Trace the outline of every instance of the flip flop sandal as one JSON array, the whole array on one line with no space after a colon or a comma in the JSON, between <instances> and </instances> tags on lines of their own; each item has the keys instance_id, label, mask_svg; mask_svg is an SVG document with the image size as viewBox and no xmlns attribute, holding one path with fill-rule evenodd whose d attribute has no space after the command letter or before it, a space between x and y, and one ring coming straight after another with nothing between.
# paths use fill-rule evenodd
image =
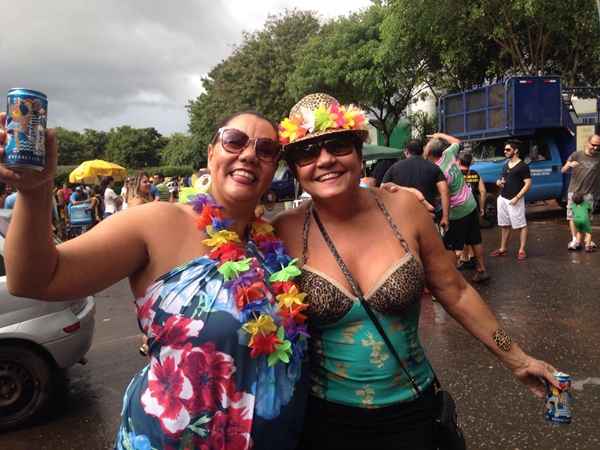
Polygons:
<instances>
[{"instance_id":1,"label":"flip flop sandal","mask_svg":"<svg viewBox=\"0 0 600 450\"><path fill-rule=\"evenodd\" d=\"M495 257L497 257L506 256L507 252L508 251L504 250L496 249L490 253L490 256Z\"/></svg>"},{"instance_id":2,"label":"flip flop sandal","mask_svg":"<svg viewBox=\"0 0 600 450\"><path fill-rule=\"evenodd\" d=\"M521 261L525 260L527 257L527 256L526 252L522 251L519 251L517 257L518 260Z\"/></svg>"}]
</instances>

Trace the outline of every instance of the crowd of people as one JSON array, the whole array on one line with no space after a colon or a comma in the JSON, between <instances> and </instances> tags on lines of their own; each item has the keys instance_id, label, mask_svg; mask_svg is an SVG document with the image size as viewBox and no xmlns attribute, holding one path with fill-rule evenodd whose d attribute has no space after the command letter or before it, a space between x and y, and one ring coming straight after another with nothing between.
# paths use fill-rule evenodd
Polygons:
<instances>
[{"instance_id":1,"label":"crowd of people","mask_svg":"<svg viewBox=\"0 0 600 450\"><path fill-rule=\"evenodd\" d=\"M178 201L180 187L185 187L193 183L195 177L166 177L161 173L157 173L152 176L141 170L134 176L129 176L117 184L111 176L98 177L98 184L76 184L65 182L60 186L55 187L53 191L53 229L58 236L63 239L74 237L90 229L101 221L129 207L155 201L172 202ZM17 196L17 192L10 183L0 183L0 209L13 209Z\"/></svg>"},{"instance_id":2,"label":"crowd of people","mask_svg":"<svg viewBox=\"0 0 600 450\"><path fill-rule=\"evenodd\" d=\"M441 133L434 133L425 145L419 140L411 140L406 144L405 154L406 158L398 161L382 160L373 167L369 177L362 180L367 185L384 187L389 183L417 188L436 209L435 221L438 225L447 249L456 252L458 270L476 270L471 280L477 283L490 280L490 275L486 269L480 226L480 217L486 216L487 189L480 175L472 169L473 155L468 151L461 150L460 139ZM533 184L528 164L520 158L525 150L525 143L517 139L509 139L504 146L505 161L501 177L497 181L496 220L500 230L500 246L489 253L493 257L502 257L508 255L508 244L513 231L519 234L519 246L515 256L521 262L527 258L526 248L528 233L525 203L525 197ZM572 172L568 188L566 211L571 237L567 247L571 251L583 250L593 252L597 247L592 238L592 217L595 196L600 188L600 135L594 134L588 137L583 151L572 153L562 168L563 173Z\"/></svg>"}]
</instances>

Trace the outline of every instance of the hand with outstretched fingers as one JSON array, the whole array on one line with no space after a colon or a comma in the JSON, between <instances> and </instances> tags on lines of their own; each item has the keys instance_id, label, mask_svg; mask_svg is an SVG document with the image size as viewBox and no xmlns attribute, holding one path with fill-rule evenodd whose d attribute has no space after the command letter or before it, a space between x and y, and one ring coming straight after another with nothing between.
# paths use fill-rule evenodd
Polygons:
<instances>
[{"instance_id":1,"label":"hand with outstretched fingers","mask_svg":"<svg viewBox=\"0 0 600 450\"><path fill-rule=\"evenodd\" d=\"M0 181L11 185L21 192L33 191L46 186L53 181L56 172L58 149L58 144L55 130L49 128L46 132L46 166L43 171L38 171L25 169L21 170L14 170L0 163ZM6 117L6 113L0 113L0 160L3 161L7 135L5 127Z\"/></svg>"},{"instance_id":2,"label":"hand with outstretched fingers","mask_svg":"<svg viewBox=\"0 0 600 450\"><path fill-rule=\"evenodd\" d=\"M543 381L544 380L551 384L560 390L560 384L553 374L558 371L551 365L543 361L527 356L523 364L516 368L512 369L513 374L533 392L537 397L541 398L545 397L546 387Z\"/></svg>"}]
</instances>

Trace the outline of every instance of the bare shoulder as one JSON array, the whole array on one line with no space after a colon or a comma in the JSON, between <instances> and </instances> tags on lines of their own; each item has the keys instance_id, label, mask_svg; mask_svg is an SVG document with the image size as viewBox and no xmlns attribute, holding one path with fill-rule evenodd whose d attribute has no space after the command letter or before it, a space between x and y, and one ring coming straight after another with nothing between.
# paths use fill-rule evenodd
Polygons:
<instances>
[{"instance_id":1,"label":"bare shoulder","mask_svg":"<svg viewBox=\"0 0 600 450\"><path fill-rule=\"evenodd\" d=\"M418 214L426 211L424 207L417 198L416 195L409 191L401 189L393 193L381 189L375 191L376 195L381 199L394 219L397 220L404 220L409 217L414 217L413 214Z\"/></svg>"},{"instance_id":2,"label":"bare shoulder","mask_svg":"<svg viewBox=\"0 0 600 450\"><path fill-rule=\"evenodd\" d=\"M303 221L305 216L308 205L305 203L298 207L289 209L284 211L276 216L272 223L275 229L279 236L283 233L290 229L294 229L298 226L302 226Z\"/></svg>"},{"instance_id":3,"label":"bare shoulder","mask_svg":"<svg viewBox=\"0 0 600 450\"><path fill-rule=\"evenodd\" d=\"M274 220L273 223L277 236L283 240L291 255L296 255L301 251L302 233L302 229L306 212L308 207L308 203L305 203L298 207L287 210L278 215Z\"/></svg>"},{"instance_id":4,"label":"bare shoulder","mask_svg":"<svg viewBox=\"0 0 600 450\"><path fill-rule=\"evenodd\" d=\"M165 202L150 202L137 206L128 208L112 216L110 220L118 220L122 222L144 222L148 221L155 224L161 221L176 220L185 216L187 210L192 211L190 206L180 204Z\"/></svg>"},{"instance_id":5,"label":"bare shoulder","mask_svg":"<svg viewBox=\"0 0 600 450\"><path fill-rule=\"evenodd\" d=\"M102 234L102 235L125 234L132 238L136 236L140 239L146 242L150 239L152 235L157 236L181 226L185 220L189 220L194 211L188 206L164 202L151 202L138 206L128 208L102 221L89 232L90 235ZM185 210L189 207L189 212Z\"/></svg>"}]
</instances>

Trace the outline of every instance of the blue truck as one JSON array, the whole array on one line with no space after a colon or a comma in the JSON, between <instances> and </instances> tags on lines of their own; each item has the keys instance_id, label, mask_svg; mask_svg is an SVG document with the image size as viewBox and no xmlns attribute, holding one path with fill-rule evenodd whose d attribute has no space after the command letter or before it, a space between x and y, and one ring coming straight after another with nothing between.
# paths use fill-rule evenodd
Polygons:
<instances>
[{"instance_id":1,"label":"blue truck","mask_svg":"<svg viewBox=\"0 0 600 450\"><path fill-rule=\"evenodd\" d=\"M504 81L469 90L443 96L438 102L438 113L439 129L445 133L458 137L472 153L475 161L472 167L481 175L487 188L486 215L489 220L494 220L498 188L495 181L500 178L505 159L503 151L505 141L510 138L519 138L525 145L520 157L529 165L532 177L532 186L525 198L529 202L556 199L561 205L565 204L569 175L561 174L561 168L571 153L576 150L576 125L573 120L568 88L564 88L559 77L547 76L509 77Z\"/></svg>"}]
</instances>

